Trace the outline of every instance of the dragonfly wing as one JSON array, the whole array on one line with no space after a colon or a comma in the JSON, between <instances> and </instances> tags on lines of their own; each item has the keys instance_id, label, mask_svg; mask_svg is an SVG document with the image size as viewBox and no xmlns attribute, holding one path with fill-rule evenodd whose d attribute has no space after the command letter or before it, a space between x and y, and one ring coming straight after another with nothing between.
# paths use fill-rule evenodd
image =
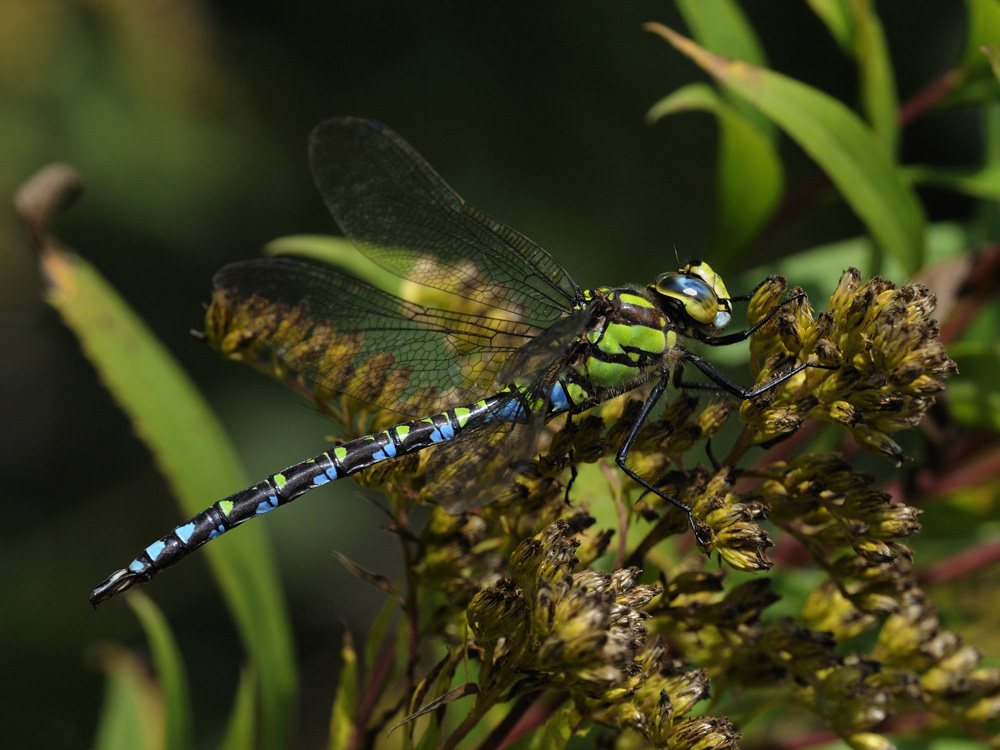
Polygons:
<instances>
[{"instance_id":1,"label":"dragonfly wing","mask_svg":"<svg viewBox=\"0 0 1000 750\"><path fill-rule=\"evenodd\" d=\"M375 263L402 277L514 315L531 324L545 327L566 313L581 293L580 288L550 254L526 237L463 201L410 145L381 122L357 118L334 118L318 125L309 138L309 159L314 178L327 206L347 237Z\"/></svg>"},{"instance_id":2,"label":"dragonfly wing","mask_svg":"<svg viewBox=\"0 0 1000 750\"><path fill-rule=\"evenodd\" d=\"M428 488L435 502L451 513L459 513L492 504L506 487L510 486L526 467L534 455L543 422L532 418L526 423L503 423L471 433L464 433L457 438L436 448L428 460L426 472Z\"/></svg>"},{"instance_id":3,"label":"dragonfly wing","mask_svg":"<svg viewBox=\"0 0 1000 750\"><path fill-rule=\"evenodd\" d=\"M525 343L504 359L498 374L498 382L505 384L531 382L529 390L534 397L542 399L571 356L582 335L593 323L596 301L589 306L578 308Z\"/></svg>"},{"instance_id":4,"label":"dragonfly wing","mask_svg":"<svg viewBox=\"0 0 1000 750\"><path fill-rule=\"evenodd\" d=\"M512 396L493 410L498 414L515 410L515 399L521 404L523 419L518 421L498 421L485 428L461 433L458 438L437 448L429 460L427 471L429 489L437 502L451 512L460 512L491 504L506 486L512 483L534 457L550 406L550 396L580 336L592 321L593 311L588 307L576 311L539 334L506 358L499 373L499 383L520 384L519 397Z\"/></svg>"},{"instance_id":5,"label":"dragonfly wing","mask_svg":"<svg viewBox=\"0 0 1000 750\"><path fill-rule=\"evenodd\" d=\"M348 394L372 404L408 415L422 416L496 392L497 372L510 354L542 332L538 328L521 322L431 309L403 300L326 266L285 258L247 260L224 267L213 279L216 291L206 318L206 338L226 356L248 359L273 372L275 363L288 368L329 391Z\"/></svg>"}]
</instances>

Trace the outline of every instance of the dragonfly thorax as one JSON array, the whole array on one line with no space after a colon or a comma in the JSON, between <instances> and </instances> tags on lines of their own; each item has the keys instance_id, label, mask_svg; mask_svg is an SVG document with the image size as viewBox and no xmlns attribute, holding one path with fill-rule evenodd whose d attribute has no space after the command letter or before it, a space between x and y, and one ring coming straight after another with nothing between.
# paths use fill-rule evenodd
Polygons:
<instances>
[{"instance_id":1,"label":"dragonfly thorax","mask_svg":"<svg viewBox=\"0 0 1000 750\"><path fill-rule=\"evenodd\" d=\"M731 320L732 310L731 300L722 279L708 264L701 261L692 261L678 270L661 274L648 288L672 315L683 317L674 320L677 329L683 331L686 322L691 328L706 329L710 332L716 332L725 328Z\"/></svg>"}]
</instances>

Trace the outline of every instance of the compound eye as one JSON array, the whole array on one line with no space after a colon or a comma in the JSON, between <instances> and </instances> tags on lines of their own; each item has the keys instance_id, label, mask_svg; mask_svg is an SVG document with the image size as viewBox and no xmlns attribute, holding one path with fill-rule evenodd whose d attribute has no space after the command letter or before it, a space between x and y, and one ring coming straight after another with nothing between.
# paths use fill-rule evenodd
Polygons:
<instances>
[{"instance_id":1,"label":"compound eye","mask_svg":"<svg viewBox=\"0 0 1000 750\"><path fill-rule=\"evenodd\" d=\"M674 272L667 272L656 278L654 288L657 293L664 297L675 300L681 305L688 316L696 322L703 325L714 325L720 310L720 303L714 291L705 280L695 276Z\"/></svg>"}]
</instances>

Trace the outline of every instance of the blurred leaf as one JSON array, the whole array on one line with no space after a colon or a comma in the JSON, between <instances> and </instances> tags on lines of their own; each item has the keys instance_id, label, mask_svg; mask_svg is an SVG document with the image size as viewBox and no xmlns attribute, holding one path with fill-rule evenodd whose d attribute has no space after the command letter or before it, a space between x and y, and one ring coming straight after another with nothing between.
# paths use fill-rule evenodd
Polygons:
<instances>
[{"instance_id":1,"label":"blurred leaf","mask_svg":"<svg viewBox=\"0 0 1000 750\"><path fill-rule=\"evenodd\" d=\"M968 20L966 43L960 58L960 66L964 68L971 74L978 77L989 73L990 62L980 49L984 46L996 45L1000 39L1000 0L966 0Z\"/></svg>"},{"instance_id":2,"label":"blurred leaf","mask_svg":"<svg viewBox=\"0 0 1000 750\"><path fill-rule=\"evenodd\" d=\"M315 261L339 268L354 276L383 290L399 295L402 283L402 278L377 265L361 252L346 238L321 235L292 235L273 240L264 246L263 251L268 256L288 255Z\"/></svg>"},{"instance_id":3,"label":"blurred leaf","mask_svg":"<svg viewBox=\"0 0 1000 750\"><path fill-rule=\"evenodd\" d=\"M1000 201L1000 164L994 163L979 169L961 169L925 166L910 166L903 168L903 175L914 182L941 188L983 199Z\"/></svg>"},{"instance_id":4,"label":"blurred leaf","mask_svg":"<svg viewBox=\"0 0 1000 750\"><path fill-rule=\"evenodd\" d=\"M166 716L164 749L169 750L185 750L193 746L190 695L188 689L186 670L179 649L167 622L162 613L150 599L139 591L127 598L128 603L139 620L151 649L156 676L162 695Z\"/></svg>"},{"instance_id":5,"label":"blurred leaf","mask_svg":"<svg viewBox=\"0 0 1000 750\"><path fill-rule=\"evenodd\" d=\"M846 55L855 61L859 69L861 103L865 113L875 132L886 145L890 154L895 153L898 137L897 111L898 103L892 66L882 26L870 0L808 0L810 7L823 20L831 34Z\"/></svg>"},{"instance_id":6,"label":"blurred leaf","mask_svg":"<svg viewBox=\"0 0 1000 750\"><path fill-rule=\"evenodd\" d=\"M949 91L934 105L934 111L947 111L975 107L994 102L1000 95L1000 82L992 76L988 76L967 80L963 73L960 69L954 69L944 75L941 79L948 79Z\"/></svg>"},{"instance_id":7,"label":"blurred leaf","mask_svg":"<svg viewBox=\"0 0 1000 750\"><path fill-rule=\"evenodd\" d=\"M547 718L540 730L533 733L529 747L533 750L561 750L566 747L573 736L581 718L579 711L572 702L567 702Z\"/></svg>"},{"instance_id":8,"label":"blurred leaf","mask_svg":"<svg viewBox=\"0 0 1000 750\"><path fill-rule=\"evenodd\" d=\"M82 259L50 246L41 251L42 272L48 284L47 298L78 337L85 352L151 452L186 515L192 515L211 502L246 484L229 440L207 405L169 354L99 274ZM205 552L245 642L261 676L262 748L282 748L288 740L296 695L296 680L289 625L270 550L260 528L245 527L232 544L223 540L206 547Z\"/></svg>"},{"instance_id":9,"label":"blurred leaf","mask_svg":"<svg viewBox=\"0 0 1000 750\"><path fill-rule=\"evenodd\" d=\"M885 145L890 155L895 153L898 140L898 102L893 69L882 25L873 7L871 0L851 0L851 10L855 31L855 56L859 69L862 106L875 132Z\"/></svg>"},{"instance_id":10,"label":"blurred leaf","mask_svg":"<svg viewBox=\"0 0 1000 750\"><path fill-rule=\"evenodd\" d=\"M342 661L340 677L331 714L329 731L330 735L329 746L331 750L348 750L350 741L354 732L354 718L357 701L358 673L358 658L349 632L345 632L341 652Z\"/></svg>"},{"instance_id":11,"label":"blurred leaf","mask_svg":"<svg viewBox=\"0 0 1000 750\"><path fill-rule=\"evenodd\" d=\"M242 669L233 706L222 741L219 745L219 750L253 750L255 746L256 729L257 724L255 695L258 689L256 673L252 667Z\"/></svg>"},{"instance_id":12,"label":"blurred leaf","mask_svg":"<svg viewBox=\"0 0 1000 750\"><path fill-rule=\"evenodd\" d=\"M113 647L106 647L100 657L103 669L107 675L104 698L94 744L95 750L161 750L164 746L164 709L162 697L143 664L132 654L124 649Z\"/></svg>"},{"instance_id":13,"label":"blurred leaf","mask_svg":"<svg viewBox=\"0 0 1000 750\"><path fill-rule=\"evenodd\" d=\"M825 303L825 297L832 293L838 282L841 272L848 267L858 267L866 279L877 272L871 267L872 247L871 239L865 235L811 248L779 260L749 270L740 276L740 288L750 288L768 275L781 274L787 278L789 286L805 286L809 292L822 294L824 299L814 299L813 303ZM953 223L938 223L929 225L927 231L927 265L937 263L965 253L969 245L968 231L961 225ZM905 270L889 258L884 267L876 271L897 283L906 283L912 280Z\"/></svg>"},{"instance_id":14,"label":"blurred leaf","mask_svg":"<svg viewBox=\"0 0 1000 750\"><path fill-rule=\"evenodd\" d=\"M807 3L816 15L823 21L831 35L846 55L853 56L854 44L854 31L849 4L850 0L807 0Z\"/></svg>"},{"instance_id":15,"label":"blurred leaf","mask_svg":"<svg viewBox=\"0 0 1000 750\"><path fill-rule=\"evenodd\" d=\"M994 44L983 45L981 49L982 54L986 56L989 61L992 73L995 78L1000 82L1000 47Z\"/></svg>"},{"instance_id":16,"label":"blurred leaf","mask_svg":"<svg viewBox=\"0 0 1000 750\"><path fill-rule=\"evenodd\" d=\"M368 631L364 646L364 666L367 674L373 674L376 670L376 661L398 603L398 599L394 597L387 597L386 601Z\"/></svg>"},{"instance_id":17,"label":"blurred leaf","mask_svg":"<svg viewBox=\"0 0 1000 750\"><path fill-rule=\"evenodd\" d=\"M690 40L659 24L649 24L647 28L661 35L723 84L758 107L788 133L825 171L848 203L867 226L881 249L901 263L910 274L920 267L924 253L924 219L922 209L915 195L902 181L885 148L855 114L840 102L807 85L771 71L724 59L706 51Z\"/></svg>"},{"instance_id":18,"label":"blurred leaf","mask_svg":"<svg viewBox=\"0 0 1000 750\"><path fill-rule=\"evenodd\" d=\"M981 344L964 342L949 347L949 355L957 363L961 377L954 378L949 382L947 395L949 407L956 418L968 425L974 425L1000 431L1000 380L996 377L1000 369L1000 351Z\"/></svg>"},{"instance_id":19,"label":"blurred leaf","mask_svg":"<svg viewBox=\"0 0 1000 750\"><path fill-rule=\"evenodd\" d=\"M705 83L687 85L655 104L646 116L653 121L672 113L698 109L714 113L718 119L720 130L719 154L717 164L718 215L715 230L715 250L712 257L725 261L751 241L768 220L781 197L784 181L782 163L774 145L753 123L719 97L715 90Z\"/></svg>"},{"instance_id":20,"label":"blurred leaf","mask_svg":"<svg viewBox=\"0 0 1000 750\"><path fill-rule=\"evenodd\" d=\"M448 691L443 695L418 709L418 710L402 719L391 728L390 733L395 730L416 719L454 702L462 699L471 695L477 695L479 692L479 686L475 683L465 683Z\"/></svg>"},{"instance_id":21,"label":"blurred leaf","mask_svg":"<svg viewBox=\"0 0 1000 750\"><path fill-rule=\"evenodd\" d=\"M764 67L768 65L763 46L739 4L732 0L675 0L678 8L693 36L704 47L720 55ZM757 127L768 139L774 140L776 131L772 123L757 110L738 97L733 102Z\"/></svg>"}]
</instances>

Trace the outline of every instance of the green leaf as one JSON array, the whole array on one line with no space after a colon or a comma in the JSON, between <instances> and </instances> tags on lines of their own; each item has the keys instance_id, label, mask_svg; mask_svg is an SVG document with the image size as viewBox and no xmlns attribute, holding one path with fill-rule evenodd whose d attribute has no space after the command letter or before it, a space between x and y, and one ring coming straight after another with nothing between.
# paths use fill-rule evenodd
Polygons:
<instances>
[{"instance_id":1,"label":"green leaf","mask_svg":"<svg viewBox=\"0 0 1000 750\"><path fill-rule=\"evenodd\" d=\"M684 87L654 105L647 116L651 121L675 112L701 109L716 114L720 129L719 155L717 161L717 183L718 199L713 258L720 262L727 260L751 241L771 216L782 195L784 180L782 164L774 144L749 120L719 97L715 90L706 84L696 83Z\"/></svg>"},{"instance_id":2,"label":"green leaf","mask_svg":"<svg viewBox=\"0 0 1000 750\"><path fill-rule=\"evenodd\" d=\"M870 0L851 0L851 9L855 32L855 56L859 69L862 106L873 129L891 154L895 153L898 140L898 101L892 65L883 29Z\"/></svg>"},{"instance_id":3,"label":"green leaf","mask_svg":"<svg viewBox=\"0 0 1000 750\"><path fill-rule=\"evenodd\" d=\"M763 46L738 3L733 0L676 0L677 6L693 36L705 48L731 59L740 60L764 67L768 64ZM747 103L737 97L733 103L768 139L775 140L776 133L772 123Z\"/></svg>"},{"instance_id":4,"label":"green leaf","mask_svg":"<svg viewBox=\"0 0 1000 750\"><path fill-rule=\"evenodd\" d=\"M562 750L567 746L582 718L579 710L571 700L550 715L540 729L534 733L529 747L533 750Z\"/></svg>"},{"instance_id":5,"label":"green leaf","mask_svg":"<svg viewBox=\"0 0 1000 750\"><path fill-rule=\"evenodd\" d=\"M329 750L348 750L354 730L354 719L357 702L358 670L358 659L349 632L344 635L341 653L342 659L340 678L331 714Z\"/></svg>"},{"instance_id":6,"label":"green leaf","mask_svg":"<svg viewBox=\"0 0 1000 750\"><path fill-rule=\"evenodd\" d=\"M364 646L364 664L367 675L376 672L376 665L382 645L398 604L398 599L390 595L369 629Z\"/></svg>"},{"instance_id":7,"label":"green leaf","mask_svg":"<svg viewBox=\"0 0 1000 750\"><path fill-rule=\"evenodd\" d=\"M223 738L218 750L254 750L255 744L257 721L255 696L258 689L256 673L252 667L242 669L236 695Z\"/></svg>"},{"instance_id":8,"label":"green leaf","mask_svg":"<svg viewBox=\"0 0 1000 750\"><path fill-rule=\"evenodd\" d=\"M305 258L341 268L356 277L382 289L398 295L402 284L401 278L375 264L362 253L346 238L320 235L293 235L270 241L263 249L265 254L272 256L287 255Z\"/></svg>"},{"instance_id":9,"label":"green leaf","mask_svg":"<svg viewBox=\"0 0 1000 750\"><path fill-rule=\"evenodd\" d=\"M853 56L854 44L854 29L852 21L849 0L807 0L807 3L816 15L823 21L831 35L846 55Z\"/></svg>"},{"instance_id":10,"label":"green leaf","mask_svg":"<svg viewBox=\"0 0 1000 750\"><path fill-rule=\"evenodd\" d=\"M953 378L948 384L948 400L949 408L956 418L965 424L978 426L994 430L1000 430L1000 382L995 375L1000 369L1000 352L975 342L957 344L949 348L949 354L958 366L961 377Z\"/></svg>"},{"instance_id":11,"label":"green leaf","mask_svg":"<svg viewBox=\"0 0 1000 750\"><path fill-rule=\"evenodd\" d=\"M105 647L99 658L108 677L94 744L95 750L161 750L164 745L165 730L163 701L154 682L150 679L145 668L134 655L124 649L113 647Z\"/></svg>"},{"instance_id":12,"label":"green leaf","mask_svg":"<svg viewBox=\"0 0 1000 750\"><path fill-rule=\"evenodd\" d=\"M720 57L703 49L690 40L659 24L649 24L647 28L661 35L730 90L751 102L787 132L824 170L885 253L895 258L911 273L921 266L924 250L924 219L922 209L914 193L903 183L884 146L856 115L840 102L811 87L777 73Z\"/></svg>"},{"instance_id":13,"label":"green leaf","mask_svg":"<svg viewBox=\"0 0 1000 750\"><path fill-rule=\"evenodd\" d=\"M45 169L18 193L18 207L39 253L41 272L47 283L46 296L78 338L83 349L112 395L129 417L137 434L147 445L187 517L246 483L231 445L218 421L177 363L95 269L79 257L63 250L45 233L50 214L58 208L75 177L64 166ZM270 549L260 528L247 526L233 540L220 540L204 550L244 642L261 676L262 748L281 748L289 741L297 687L290 630Z\"/></svg>"},{"instance_id":14,"label":"green leaf","mask_svg":"<svg viewBox=\"0 0 1000 750\"><path fill-rule=\"evenodd\" d=\"M966 0L968 21L966 44L960 58L960 64L972 77L979 77L990 74L990 61L981 51L982 46L997 45L1000 40L1000 0Z\"/></svg>"},{"instance_id":15,"label":"green leaf","mask_svg":"<svg viewBox=\"0 0 1000 750\"><path fill-rule=\"evenodd\" d=\"M825 305L825 299L836 287L842 271L849 267L859 268L866 279L877 272L900 284L914 280L890 258L881 269L874 269L870 261L872 256L871 238L860 236L803 250L779 260L747 271L739 277L737 289L751 288L767 275L780 274L786 276L789 286L805 286L811 297L815 294L823 295L812 300L814 304ZM964 254L969 245L968 231L961 225L956 223L938 223L927 226L927 264L937 263Z\"/></svg>"},{"instance_id":16,"label":"green leaf","mask_svg":"<svg viewBox=\"0 0 1000 750\"><path fill-rule=\"evenodd\" d=\"M994 44L989 44L982 47L981 51L988 59L993 76L1000 82L1000 47Z\"/></svg>"},{"instance_id":17,"label":"green leaf","mask_svg":"<svg viewBox=\"0 0 1000 750\"><path fill-rule=\"evenodd\" d=\"M899 134L898 116L899 104L889 51L881 23L870 0L808 0L809 5L822 20L844 53L857 64L862 108L876 133L891 154L895 153Z\"/></svg>"},{"instance_id":18,"label":"green leaf","mask_svg":"<svg viewBox=\"0 0 1000 750\"><path fill-rule=\"evenodd\" d=\"M978 169L967 169L924 166L911 166L904 168L903 173L905 177L916 183L930 185L979 198L1000 201L1000 164L993 163Z\"/></svg>"},{"instance_id":19,"label":"green leaf","mask_svg":"<svg viewBox=\"0 0 1000 750\"><path fill-rule=\"evenodd\" d=\"M897 111L898 103L892 66L882 26L870 0L809 0L809 4L815 13L823 20L831 34L846 55L855 61L859 70L861 103L869 121L878 136L886 145L890 153L895 153L898 137Z\"/></svg>"},{"instance_id":20,"label":"green leaf","mask_svg":"<svg viewBox=\"0 0 1000 750\"><path fill-rule=\"evenodd\" d=\"M165 736L164 749L169 750L188 750L193 744L190 695L188 689L186 672L180 652L167 622L162 613L149 598L140 592L136 592L126 599L140 622L150 646L158 682L163 694L165 710Z\"/></svg>"}]
</instances>

